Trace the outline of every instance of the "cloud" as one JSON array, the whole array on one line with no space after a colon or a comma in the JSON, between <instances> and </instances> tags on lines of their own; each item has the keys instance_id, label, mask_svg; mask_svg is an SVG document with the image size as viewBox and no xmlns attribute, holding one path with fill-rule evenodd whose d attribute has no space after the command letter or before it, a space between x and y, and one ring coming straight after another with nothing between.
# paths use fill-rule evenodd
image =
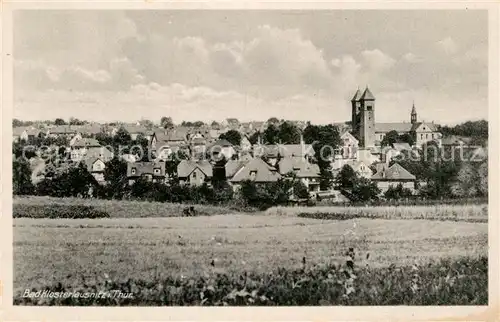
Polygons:
<instances>
[{"instance_id":1,"label":"cloud","mask_svg":"<svg viewBox=\"0 0 500 322\"><path fill-rule=\"evenodd\" d=\"M445 38L437 42L437 45L440 50L446 54L451 55L455 54L458 50L458 46L454 40L450 37Z\"/></svg>"},{"instance_id":2,"label":"cloud","mask_svg":"<svg viewBox=\"0 0 500 322\"><path fill-rule=\"evenodd\" d=\"M394 66L396 61L391 57L378 49L372 50L366 50L361 53L362 56L366 62L368 68L376 72L382 72L389 69Z\"/></svg>"},{"instance_id":3,"label":"cloud","mask_svg":"<svg viewBox=\"0 0 500 322\"><path fill-rule=\"evenodd\" d=\"M412 53L405 53L407 54L403 55L403 60L404 60L409 63L418 63L423 61L424 60L420 57Z\"/></svg>"},{"instance_id":4,"label":"cloud","mask_svg":"<svg viewBox=\"0 0 500 322\"><path fill-rule=\"evenodd\" d=\"M144 77L136 70L126 58L119 58L110 61L108 68L104 69L97 69L93 70L74 65L63 68L59 68L54 66L48 66L37 61L16 61L14 74L15 88L23 90L29 89L34 90L45 90L50 89L76 91L90 91L127 90L133 85L144 81Z\"/></svg>"}]
</instances>

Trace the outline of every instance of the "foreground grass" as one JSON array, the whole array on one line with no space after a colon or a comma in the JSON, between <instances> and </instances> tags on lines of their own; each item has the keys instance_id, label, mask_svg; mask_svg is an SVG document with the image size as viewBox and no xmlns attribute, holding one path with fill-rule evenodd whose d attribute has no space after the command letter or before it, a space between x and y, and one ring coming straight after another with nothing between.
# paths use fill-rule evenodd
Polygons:
<instances>
[{"instance_id":1,"label":"foreground grass","mask_svg":"<svg viewBox=\"0 0 500 322\"><path fill-rule=\"evenodd\" d=\"M309 268L305 265L301 270L279 269L271 273L259 274L243 272L239 274L215 274L207 272L203 275L190 278L170 276L166 279L144 280L129 279L122 281L113 280L106 276L98 276L91 280L82 279L77 282L66 279L50 286L39 289L31 289L32 292L42 291L53 292L51 297L42 298L23 296L23 292L18 292L14 299L14 305L67 305L71 306L84 305L114 306L121 305L149 306L226 305L265 305L293 306L316 305L488 305L488 263L485 257L480 258L463 258L456 260L444 260L421 267L417 266L397 268L393 266L376 269L365 267L359 269L349 260L342 266L329 265ZM97 298L63 297L64 292L102 294Z\"/></svg>"},{"instance_id":2,"label":"foreground grass","mask_svg":"<svg viewBox=\"0 0 500 322\"><path fill-rule=\"evenodd\" d=\"M129 277L135 280L151 280L166 279L175 272L179 275L192 276L202 274L208 267L216 273L227 274L237 274L248 271L264 274L281 267L290 270L301 268L303 256L310 265L343 261L346 247L355 247L359 256L359 265L372 267L405 266L417 263L421 265L447 257L454 259L466 256L487 255L487 223L452 222L420 220L387 220L363 218L339 221L303 218L256 215L217 215L196 217L72 219L36 219L22 218L14 219L14 288L21 290L33 287L37 288L68 279L107 274L113 278Z\"/></svg>"},{"instance_id":3,"label":"foreground grass","mask_svg":"<svg viewBox=\"0 0 500 322\"><path fill-rule=\"evenodd\" d=\"M53 206L60 207L65 207L80 206L93 208L95 211L107 213L112 218L154 217L164 217L183 216L183 209L189 206L194 206L196 211L197 215L213 215L234 213L235 211L225 207L206 205L195 205L166 203L142 201L114 200L89 199L73 198L60 198L50 197L31 196L27 197L14 197L13 202L13 213L18 215L18 217L32 217L29 213L36 212L42 212L34 209Z\"/></svg>"},{"instance_id":4,"label":"foreground grass","mask_svg":"<svg viewBox=\"0 0 500 322\"><path fill-rule=\"evenodd\" d=\"M309 218L326 219L372 218L385 219L414 219L437 220L447 221L488 222L488 204L479 205L469 204L465 205L443 205L421 206L380 206L358 207L336 206L300 207L274 207L267 210L265 214L269 215L290 216L300 216Z\"/></svg>"}]
</instances>

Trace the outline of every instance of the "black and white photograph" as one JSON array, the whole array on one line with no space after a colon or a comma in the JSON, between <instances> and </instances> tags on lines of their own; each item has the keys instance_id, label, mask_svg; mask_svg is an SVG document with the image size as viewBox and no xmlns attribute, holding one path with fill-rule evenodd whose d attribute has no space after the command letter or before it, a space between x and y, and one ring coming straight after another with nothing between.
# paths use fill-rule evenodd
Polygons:
<instances>
[{"instance_id":1,"label":"black and white photograph","mask_svg":"<svg viewBox=\"0 0 500 322\"><path fill-rule=\"evenodd\" d=\"M25 9L12 11L12 111L2 124L12 128L11 154L4 145L4 160L12 165L12 247L12 299L3 299L15 306L186 307L437 306L487 306L490 301L489 213L492 184L492 144L498 149L498 138L489 139L490 116L489 69L492 59L488 9L284 9L223 9Z\"/></svg>"}]
</instances>

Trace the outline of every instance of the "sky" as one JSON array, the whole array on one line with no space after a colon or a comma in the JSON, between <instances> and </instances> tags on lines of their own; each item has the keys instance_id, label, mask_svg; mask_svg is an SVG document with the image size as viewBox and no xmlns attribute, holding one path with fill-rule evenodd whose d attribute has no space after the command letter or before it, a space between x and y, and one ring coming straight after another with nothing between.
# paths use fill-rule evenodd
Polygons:
<instances>
[{"instance_id":1,"label":"sky","mask_svg":"<svg viewBox=\"0 0 500 322\"><path fill-rule=\"evenodd\" d=\"M350 100L357 88L363 89L368 86L376 98L375 117L377 122L409 122L411 107L414 102L420 120L448 124L488 118L488 29L487 12L479 10L342 10L288 11L276 10L244 11L158 10L44 11L18 11L14 13L14 117L26 120L40 120L71 117L102 122L148 119L158 122L162 116L171 116L176 123L186 120L220 121L231 116L243 121L264 120L272 117L321 123L342 122L350 119Z\"/></svg>"}]
</instances>

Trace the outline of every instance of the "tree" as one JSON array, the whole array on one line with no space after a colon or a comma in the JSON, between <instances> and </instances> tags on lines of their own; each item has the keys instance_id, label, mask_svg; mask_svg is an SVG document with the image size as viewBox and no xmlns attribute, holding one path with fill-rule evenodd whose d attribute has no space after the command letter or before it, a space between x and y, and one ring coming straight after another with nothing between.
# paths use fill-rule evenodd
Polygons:
<instances>
[{"instance_id":1,"label":"tree","mask_svg":"<svg viewBox=\"0 0 500 322\"><path fill-rule=\"evenodd\" d=\"M63 119L59 118L56 118L54 122L54 124L59 126L62 125L66 125L66 123Z\"/></svg>"},{"instance_id":2,"label":"tree","mask_svg":"<svg viewBox=\"0 0 500 322\"><path fill-rule=\"evenodd\" d=\"M18 195L29 195L34 193L34 186L31 180L31 175L32 173L29 162L23 157L14 160L13 163L13 194Z\"/></svg>"},{"instance_id":3,"label":"tree","mask_svg":"<svg viewBox=\"0 0 500 322\"><path fill-rule=\"evenodd\" d=\"M309 192L306 186L302 181L298 180L296 180L293 185L293 193L296 198L303 199L307 199L310 197Z\"/></svg>"},{"instance_id":4,"label":"tree","mask_svg":"<svg viewBox=\"0 0 500 322\"><path fill-rule=\"evenodd\" d=\"M272 124L276 125L279 124L279 119L275 117L272 117L268 119L267 122L268 124Z\"/></svg>"},{"instance_id":5,"label":"tree","mask_svg":"<svg viewBox=\"0 0 500 322\"><path fill-rule=\"evenodd\" d=\"M488 161L486 160L479 165L477 172L478 174L478 186L477 190L481 196L488 196Z\"/></svg>"},{"instance_id":6,"label":"tree","mask_svg":"<svg viewBox=\"0 0 500 322\"><path fill-rule=\"evenodd\" d=\"M82 121L76 118L71 117L69 121L69 125L83 125L87 122L83 121Z\"/></svg>"},{"instance_id":7,"label":"tree","mask_svg":"<svg viewBox=\"0 0 500 322\"><path fill-rule=\"evenodd\" d=\"M170 117L163 116L160 121L161 126L166 129L170 129L174 127L174 124L172 118Z\"/></svg>"},{"instance_id":8,"label":"tree","mask_svg":"<svg viewBox=\"0 0 500 322\"><path fill-rule=\"evenodd\" d=\"M341 169L336 178L336 182L339 188L344 189L352 189L354 186L358 178L358 176L351 166L347 165L344 165Z\"/></svg>"},{"instance_id":9,"label":"tree","mask_svg":"<svg viewBox=\"0 0 500 322\"><path fill-rule=\"evenodd\" d=\"M224 156L222 158L215 162L214 166L213 164L213 168L212 185L215 187L221 187L226 181L226 171L225 167L227 162Z\"/></svg>"},{"instance_id":10,"label":"tree","mask_svg":"<svg viewBox=\"0 0 500 322\"><path fill-rule=\"evenodd\" d=\"M235 146L239 146L241 143L242 136L241 135L238 131L234 130L230 130L225 133L221 134L219 137L219 139L224 139L231 143L231 144Z\"/></svg>"},{"instance_id":11,"label":"tree","mask_svg":"<svg viewBox=\"0 0 500 322\"><path fill-rule=\"evenodd\" d=\"M372 200L377 200L380 193L380 189L378 188L376 183L368 179L361 177L356 182L354 186L351 191L351 195L353 196L355 202L364 202Z\"/></svg>"},{"instance_id":12,"label":"tree","mask_svg":"<svg viewBox=\"0 0 500 322\"><path fill-rule=\"evenodd\" d=\"M331 167L331 160L334 154L338 150L341 143L340 135L337 127L331 124L322 126L308 124L303 133L305 143L313 145L315 156L315 161L320 169L320 190L326 190L330 188L332 184L333 178Z\"/></svg>"},{"instance_id":13,"label":"tree","mask_svg":"<svg viewBox=\"0 0 500 322\"><path fill-rule=\"evenodd\" d=\"M382 138L381 145L382 147L386 146L393 147L393 144L397 142L399 142L399 135L397 131L393 130L386 133L386 134L383 139Z\"/></svg>"},{"instance_id":14,"label":"tree","mask_svg":"<svg viewBox=\"0 0 500 322\"><path fill-rule=\"evenodd\" d=\"M286 144L296 144L300 143L300 131L296 125L289 122L284 122L280 124L278 136L281 143Z\"/></svg>"},{"instance_id":15,"label":"tree","mask_svg":"<svg viewBox=\"0 0 500 322\"><path fill-rule=\"evenodd\" d=\"M154 126L154 124L151 120L143 119L139 121L139 124L144 127L148 130L152 130Z\"/></svg>"},{"instance_id":16,"label":"tree","mask_svg":"<svg viewBox=\"0 0 500 322\"><path fill-rule=\"evenodd\" d=\"M24 123L20 120L16 118L15 117L12 121L12 127L19 127L24 125Z\"/></svg>"},{"instance_id":17,"label":"tree","mask_svg":"<svg viewBox=\"0 0 500 322\"><path fill-rule=\"evenodd\" d=\"M179 164L182 160L189 160L189 156L186 152L182 150L179 150L169 155L168 159L166 161L166 173L168 174L169 178L174 178L174 180L176 179L177 175L177 168Z\"/></svg>"},{"instance_id":18,"label":"tree","mask_svg":"<svg viewBox=\"0 0 500 322\"><path fill-rule=\"evenodd\" d=\"M136 138L135 143L141 148L142 152L138 151L141 156L141 160L139 161L146 162L151 161L152 157L150 153L151 153L151 150L149 146L149 141L143 134L139 134Z\"/></svg>"},{"instance_id":19,"label":"tree","mask_svg":"<svg viewBox=\"0 0 500 322\"><path fill-rule=\"evenodd\" d=\"M266 129L263 134L263 139L266 144L274 144L278 143L279 137L279 131L277 127L274 124L270 124Z\"/></svg>"},{"instance_id":20,"label":"tree","mask_svg":"<svg viewBox=\"0 0 500 322\"><path fill-rule=\"evenodd\" d=\"M105 167L104 174L104 178L106 183L107 197L115 199L119 199L123 198L128 186L127 173L127 163L122 159L118 156L114 156L111 160L107 162Z\"/></svg>"},{"instance_id":21,"label":"tree","mask_svg":"<svg viewBox=\"0 0 500 322\"><path fill-rule=\"evenodd\" d=\"M114 137L114 145L120 147L118 146L126 147L127 149L131 147L132 141L131 136L127 130L126 130L122 127L120 127Z\"/></svg>"},{"instance_id":22,"label":"tree","mask_svg":"<svg viewBox=\"0 0 500 322\"><path fill-rule=\"evenodd\" d=\"M398 141L399 142L407 143L411 146L414 146L415 142L415 140L413 136L409 133L405 133L401 135L400 134Z\"/></svg>"},{"instance_id":23,"label":"tree","mask_svg":"<svg viewBox=\"0 0 500 322\"><path fill-rule=\"evenodd\" d=\"M113 137L104 132L100 132L95 135L95 139L98 141L101 146L112 146L114 141Z\"/></svg>"},{"instance_id":24,"label":"tree","mask_svg":"<svg viewBox=\"0 0 500 322\"><path fill-rule=\"evenodd\" d=\"M384 194L385 198L389 199L390 200L398 200L402 198L407 198L411 196L412 196L412 192L409 188L404 188L402 184L400 182L396 187L392 186L391 184Z\"/></svg>"},{"instance_id":25,"label":"tree","mask_svg":"<svg viewBox=\"0 0 500 322\"><path fill-rule=\"evenodd\" d=\"M260 135L261 137L262 133L258 131L255 132L248 138L249 142L253 145L258 143L259 137Z\"/></svg>"},{"instance_id":26,"label":"tree","mask_svg":"<svg viewBox=\"0 0 500 322\"><path fill-rule=\"evenodd\" d=\"M221 125L216 121L212 121L211 126L212 127L218 127Z\"/></svg>"}]
</instances>

